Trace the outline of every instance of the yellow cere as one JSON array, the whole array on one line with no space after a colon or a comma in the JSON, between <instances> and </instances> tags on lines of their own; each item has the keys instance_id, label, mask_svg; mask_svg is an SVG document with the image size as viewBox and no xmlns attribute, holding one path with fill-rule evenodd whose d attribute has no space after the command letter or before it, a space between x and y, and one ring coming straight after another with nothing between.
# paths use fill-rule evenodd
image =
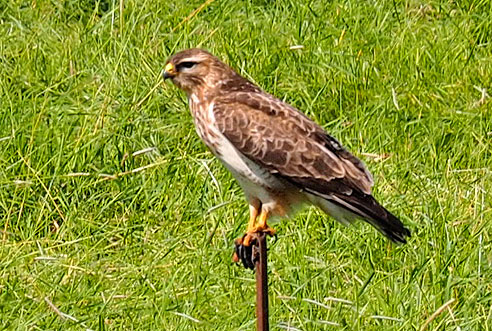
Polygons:
<instances>
[{"instance_id":1,"label":"yellow cere","mask_svg":"<svg viewBox=\"0 0 492 331\"><path fill-rule=\"evenodd\" d=\"M171 63L167 63L164 70L167 72L170 72L174 70L174 65Z\"/></svg>"}]
</instances>

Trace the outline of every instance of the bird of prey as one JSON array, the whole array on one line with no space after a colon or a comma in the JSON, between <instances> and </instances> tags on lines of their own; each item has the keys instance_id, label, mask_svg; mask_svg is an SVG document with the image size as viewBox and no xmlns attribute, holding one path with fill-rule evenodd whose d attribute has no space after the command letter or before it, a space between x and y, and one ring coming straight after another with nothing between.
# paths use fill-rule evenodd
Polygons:
<instances>
[{"instance_id":1,"label":"bird of prey","mask_svg":"<svg viewBox=\"0 0 492 331\"><path fill-rule=\"evenodd\" d=\"M272 236L275 232L266 222L272 216L287 216L303 203L312 204L342 223L348 224L357 219L365 220L395 243L405 243L410 233L400 220L378 203L371 194L373 178L363 163L314 122L295 108L266 92L236 72L229 66L205 50L195 48L182 51L169 58L163 72L164 79L171 79L174 84L186 93L197 133L211 151L233 175L243 190L249 205L250 215L246 233L242 240L244 246L250 245L255 233L264 232Z\"/></svg>"}]
</instances>

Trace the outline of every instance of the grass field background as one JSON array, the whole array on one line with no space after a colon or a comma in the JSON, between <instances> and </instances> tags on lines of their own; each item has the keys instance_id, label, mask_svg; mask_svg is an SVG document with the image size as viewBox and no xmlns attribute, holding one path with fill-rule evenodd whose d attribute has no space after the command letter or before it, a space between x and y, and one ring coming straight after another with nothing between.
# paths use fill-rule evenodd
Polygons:
<instances>
[{"instance_id":1,"label":"grass field background","mask_svg":"<svg viewBox=\"0 0 492 331\"><path fill-rule=\"evenodd\" d=\"M244 232L248 211L241 190L227 172L197 138L184 94L169 84L162 84L160 74L166 59L177 51L194 46L208 49L269 92L301 109L367 163L376 180L374 195L400 218L414 233L406 246L394 246L367 224L346 228L314 209L307 209L294 218L277 223L278 241L269 247L271 330L492 330L492 31L492 6L490 1L305 1L139 1L14 0L0 2L0 329L17 330L254 330L254 274L231 263L233 240Z\"/></svg>"}]
</instances>

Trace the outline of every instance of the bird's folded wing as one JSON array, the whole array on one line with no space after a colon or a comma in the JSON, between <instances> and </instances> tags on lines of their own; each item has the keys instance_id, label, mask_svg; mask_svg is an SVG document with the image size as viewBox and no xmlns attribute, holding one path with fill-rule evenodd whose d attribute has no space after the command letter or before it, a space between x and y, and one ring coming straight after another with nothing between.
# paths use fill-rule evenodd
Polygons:
<instances>
[{"instance_id":1,"label":"bird's folded wing","mask_svg":"<svg viewBox=\"0 0 492 331\"><path fill-rule=\"evenodd\" d=\"M374 181L362 162L342 147L340 143L330 136L318 125L292 107L265 94L236 93L225 98L215 100L213 109L216 126L238 151L273 174L277 174L293 183L300 188L314 194L327 197L334 193L339 194L351 195L354 190L369 195Z\"/></svg>"}]
</instances>

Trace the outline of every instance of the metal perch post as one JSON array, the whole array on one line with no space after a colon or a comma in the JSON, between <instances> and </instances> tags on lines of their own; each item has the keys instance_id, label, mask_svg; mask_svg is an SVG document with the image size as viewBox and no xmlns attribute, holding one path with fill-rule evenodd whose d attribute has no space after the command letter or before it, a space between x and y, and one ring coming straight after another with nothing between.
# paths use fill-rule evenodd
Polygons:
<instances>
[{"instance_id":1,"label":"metal perch post","mask_svg":"<svg viewBox=\"0 0 492 331\"><path fill-rule=\"evenodd\" d=\"M268 296L267 260L267 248L266 233L261 232L254 234L254 238L251 242L251 245L245 246L244 247L242 238L235 241L235 251L233 259L236 262L241 261L245 268L255 270L256 276L256 306L257 328L258 331L269 331Z\"/></svg>"},{"instance_id":2,"label":"metal perch post","mask_svg":"<svg viewBox=\"0 0 492 331\"><path fill-rule=\"evenodd\" d=\"M268 292L267 263L267 247L266 234L263 233L258 234L256 242L254 246L256 250L255 258L256 286L256 302L257 330L260 331L269 331Z\"/></svg>"}]
</instances>

